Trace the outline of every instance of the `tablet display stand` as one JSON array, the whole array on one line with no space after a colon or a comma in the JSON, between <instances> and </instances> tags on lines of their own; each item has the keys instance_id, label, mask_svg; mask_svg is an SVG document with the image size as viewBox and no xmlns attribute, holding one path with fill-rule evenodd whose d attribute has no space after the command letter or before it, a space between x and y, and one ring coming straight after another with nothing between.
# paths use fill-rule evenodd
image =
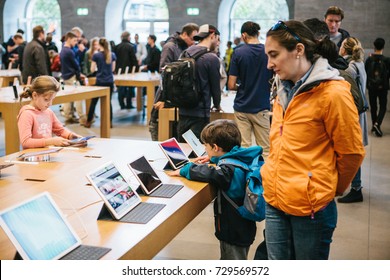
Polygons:
<instances>
[{"instance_id":1,"label":"tablet display stand","mask_svg":"<svg viewBox=\"0 0 390 280\"><path fill-rule=\"evenodd\" d=\"M142 202L130 211L123 217L119 220L114 219L107 208L107 207L104 203L97 219L100 220L107 220L123 222L131 223L144 224L148 223L152 218L166 206L166 204L150 203Z\"/></svg>"}]
</instances>

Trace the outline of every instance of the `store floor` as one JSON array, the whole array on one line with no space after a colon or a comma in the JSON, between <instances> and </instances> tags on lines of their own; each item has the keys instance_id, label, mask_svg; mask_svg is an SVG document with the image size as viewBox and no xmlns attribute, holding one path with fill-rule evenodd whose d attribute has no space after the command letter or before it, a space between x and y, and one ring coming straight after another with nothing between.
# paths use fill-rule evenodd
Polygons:
<instances>
[{"instance_id":1,"label":"store floor","mask_svg":"<svg viewBox=\"0 0 390 280\"><path fill-rule=\"evenodd\" d=\"M362 168L362 176L364 201L360 203L346 204L338 204L338 220L337 227L333 236L333 242L331 246L330 259L339 260L371 260L390 259L390 112L388 112L382 127L384 135L381 139L370 135L369 144L366 148L366 155ZM154 258L157 259L186 259L203 260L219 258L219 244L214 236L213 215L212 205L211 204L201 213ZM125 111L119 110L116 93L112 100L114 116L113 127L111 131L111 138L150 140L150 136L146 123L142 118L142 114L137 114L135 110ZM82 135L99 135L99 118L90 129L74 124L69 126L70 129ZM253 258L256 247L263 240L262 233L264 222L260 222L258 226L258 232L254 245L250 248L249 258ZM4 122L0 117L0 155L4 156ZM59 115L58 105L52 108L63 122L63 118Z\"/></svg>"}]
</instances>

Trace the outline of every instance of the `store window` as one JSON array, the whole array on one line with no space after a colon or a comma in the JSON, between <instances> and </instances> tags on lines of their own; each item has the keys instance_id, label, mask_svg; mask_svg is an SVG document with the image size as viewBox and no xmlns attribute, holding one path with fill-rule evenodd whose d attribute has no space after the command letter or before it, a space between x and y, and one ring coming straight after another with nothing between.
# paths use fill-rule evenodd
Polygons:
<instances>
[{"instance_id":1,"label":"store window","mask_svg":"<svg viewBox=\"0 0 390 280\"><path fill-rule=\"evenodd\" d=\"M288 8L285 0L275 0L271 1L265 0L254 1L250 0L237 0L232 7L232 11L230 17L230 39L241 36L240 30L243 23L249 20L257 23L261 26L260 35L260 40L263 44L265 41L266 32L271 28L273 24L279 20L288 20L289 16Z\"/></svg>"},{"instance_id":2,"label":"store window","mask_svg":"<svg viewBox=\"0 0 390 280\"><path fill-rule=\"evenodd\" d=\"M33 38L32 31L33 28L38 25L42 25L46 33L47 31L53 31L53 40L57 46L61 45L60 41L62 32L61 31L61 14L59 5L57 0L32 0L28 2L26 13L26 31L27 37L30 41Z\"/></svg>"},{"instance_id":3,"label":"store window","mask_svg":"<svg viewBox=\"0 0 390 280\"><path fill-rule=\"evenodd\" d=\"M169 15L167 5L165 0L129 0L125 7L123 17L124 25L124 29L131 33L131 41L134 42L134 35L138 33L140 42L145 43L149 34L154 34L157 38L156 45L159 46L159 41L166 40L169 34Z\"/></svg>"}]
</instances>

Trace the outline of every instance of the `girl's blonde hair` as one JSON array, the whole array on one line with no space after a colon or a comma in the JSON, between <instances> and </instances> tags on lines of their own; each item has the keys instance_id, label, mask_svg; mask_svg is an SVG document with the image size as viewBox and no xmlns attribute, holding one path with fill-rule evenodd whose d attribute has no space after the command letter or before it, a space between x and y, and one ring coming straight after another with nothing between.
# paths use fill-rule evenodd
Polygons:
<instances>
[{"instance_id":1,"label":"girl's blonde hair","mask_svg":"<svg viewBox=\"0 0 390 280\"><path fill-rule=\"evenodd\" d=\"M104 55L106 64L110 64L111 62L112 57L111 56L111 52L110 45L106 38L102 37L101 39L100 37L99 44L103 47L104 51L103 50Z\"/></svg>"},{"instance_id":2,"label":"girl's blonde hair","mask_svg":"<svg viewBox=\"0 0 390 280\"><path fill-rule=\"evenodd\" d=\"M34 92L35 92L39 95L50 93L57 93L60 89L60 84L55 78L51 76L43 75L44 76L39 76L32 81L31 85L25 86L23 91L20 95L20 101L24 98L32 98L33 91Z\"/></svg>"},{"instance_id":3,"label":"girl's blonde hair","mask_svg":"<svg viewBox=\"0 0 390 280\"><path fill-rule=\"evenodd\" d=\"M351 56L354 61L360 62L364 60L364 50L361 45L360 41L355 37L349 37L343 41L342 46L347 54Z\"/></svg>"},{"instance_id":4,"label":"girl's blonde hair","mask_svg":"<svg viewBox=\"0 0 390 280\"><path fill-rule=\"evenodd\" d=\"M88 60L91 60L93 55L94 50L93 47L95 42L99 42L99 37L95 37L91 39L90 42L90 47L88 51L87 50Z\"/></svg>"}]
</instances>

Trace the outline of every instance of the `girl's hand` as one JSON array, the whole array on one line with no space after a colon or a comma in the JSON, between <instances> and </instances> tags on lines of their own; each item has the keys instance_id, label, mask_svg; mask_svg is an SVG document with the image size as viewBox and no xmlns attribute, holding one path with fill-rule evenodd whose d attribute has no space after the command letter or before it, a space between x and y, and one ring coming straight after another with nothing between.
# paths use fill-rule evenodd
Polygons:
<instances>
[{"instance_id":1,"label":"girl's hand","mask_svg":"<svg viewBox=\"0 0 390 280\"><path fill-rule=\"evenodd\" d=\"M194 161L195 163L199 163L202 164L207 163L211 160L210 159L208 155L203 155L205 156L197 157Z\"/></svg>"},{"instance_id":2,"label":"girl's hand","mask_svg":"<svg viewBox=\"0 0 390 280\"><path fill-rule=\"evenodd\" d=\"M55 137L51 138L48 142L49 142L49 145L59 146L63 147L64 146L68 146L70 145L69 140L61 137Z\"/></svg>"},{"instance_id":3,"label":"girl's hand","mask_svg":"<svg viewBox=\"0 0 390 280\"><path fill-rule=\"evenodd\" d=\"M69 139L73 139L82 138L83 136L76 134L72 132L72 133L69 137Z\"/></svg>"},{"instance_id":4,"label":"girl's hand","mask_svg":"<svg viewBox=\"0 0 390 280\"><path fill-rule=\"evenodd\" d=\"M180 170L178 169L178 170L171 171L165 172L170 176L176 176L180 177Z\"/></svg>"}]
</instances>

